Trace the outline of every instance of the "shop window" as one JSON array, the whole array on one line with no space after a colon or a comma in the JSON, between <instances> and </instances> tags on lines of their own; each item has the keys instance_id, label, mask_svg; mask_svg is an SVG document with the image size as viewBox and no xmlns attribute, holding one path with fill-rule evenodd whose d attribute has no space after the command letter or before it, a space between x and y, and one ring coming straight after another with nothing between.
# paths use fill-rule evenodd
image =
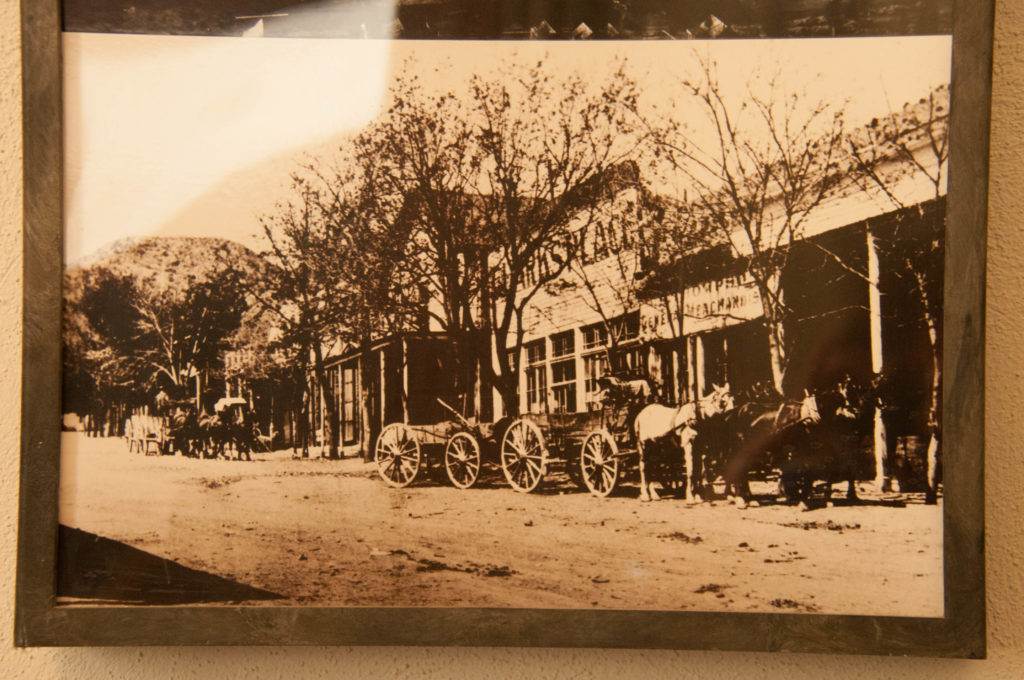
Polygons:
<instances>
[{"instance_id":1,"label":"shop window","mask_svg":"<svg viewBox=\"0 0 1024 680\"><path fill-rule=\"evenodd\" d=\"M597 324L584 327L582 332L583 340L583 350L603 349L607 343L607 332L603 324Z\"/></svg>"},{"instance_id":2,"label":"shop window","mask_svg":"<svg viewBox=\"0 0 1024 680\"><path fill-rule=\"evenodd\" d=\"M547 382L545 361L546 357L544 339L526 345L527 363L526 373L527 387L527 396L526 411L532 413L539 413L546 410L546 398Z\"/></svg>"},{"instance_id":3,"label":"shop window","mask_svg":"<svg viewBox=\"0 0 1024 680\"><path fill-rule=\"evenodd\" d=\"M600 389L598 385L598 380L607 372L607 356L603 352L584 356L585 399L588 409L593 410L599 410L602 404L596 400L596 396Z\"/></svg>"},{"instance_id":4,"label":"shop window","mask_svg":"<svg viewBox=\"0 0 1024 680\"><path fill-rule=\"evenodd\" d=\"M563 413L574 412L576 408L576 371L575 358L553 363L551 367L552 373L552 390L555 412Z\"/></svg>"},{"instance_id":5,"label":"shop window","mask_svg":"<svg viewBox=\"0 0 1024 680\"><path fill-rule=\"evenodd\" d=\"M607 322L586 326L582 329L583 351L594 349L609 347L633 341L639 338L639 312L632 312L615 318ZM609 328L612 335L611 339L613 343L609 341Z\"/></svg>"},{"instance_id":6,"label":"shop window","mask_svg":"<svg viewBox=\"0 0 1024 680\"><path fill-rule=\"evenodd\" d=\"M638 375L646 372L645 362L643 360L645 352L642 352L640 348L621 349L613 354L613 373L627 375Z\"/></svg>"},{"instance_id":7,"label":"shop window","mask_svg":"<svg viewBox=\"0 0 1024 680\"><path fill-rule=\"evenodd\" d=\"M337 407L340 405L341 396L340 391L340 385L341 371L340 367L334 367L328 370L328 377L330 385L330 392L334 401L334 406Z\"/></svg>"},{"instance_id":8,"label":"shop window","mask_svg":"<svg viewBox=\"0 0 1024 680\"><path fill-rule=\"evenodd\" d=\"M558 334L551 337L552 351L552 357L555 358L570 356L574 353L575 349L574 344L574 334L571 330L567 332Z\"/></svg>"},{"instance_id":9,"label":"shop window","mask_svg":"<svg viewBox=\"0 0 1024 680\"><path fill-rule=\"evenodd\" d=\"M610 325L614 334L616 341L620 343L633 340L639 337L639 328L640 322L638 310L618 317L611 321Z\"/></svg>"},{"instance_id":10,"label":"shop window","mask_svg":"<svg viewBox=\"0 0 1024 680\"><path fill-rule=\"evenodd\" d=\"M710 333L702 336L704 356L705 380L705 392L710 391L712 383L722 385L728 381L727 368L727 352L724 333Z\"/></svg>"},{"instance_id":11,"label":"shop window","mask_svg":"<svg viewBox=\"0 0 1024 680\"><path fill-rule=\"evenodd\" d=\"M527 358L527 363L530 367L544 362L545 358L545 347L543 339L529 343L525 346Z\"/></svg>"}]
</instances>

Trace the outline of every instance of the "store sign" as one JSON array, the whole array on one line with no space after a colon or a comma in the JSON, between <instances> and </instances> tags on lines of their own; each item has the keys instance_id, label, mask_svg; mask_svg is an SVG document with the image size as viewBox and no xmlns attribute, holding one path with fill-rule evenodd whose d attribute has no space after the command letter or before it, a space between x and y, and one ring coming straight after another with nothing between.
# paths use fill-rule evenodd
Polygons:
<instances>
[{"instance_id":1,"label":"store sign","mask_svg":"<svg viewBox=\"0 0 1024 680\"><path fill-rule=\"evenodd\" d=\"M685 318L685 334L690 334L734 325L758 318L763 314L760 296L755 284L749 276L744 275L706 282L686 289L683 303Z\"/></svg>"}]
</instances>

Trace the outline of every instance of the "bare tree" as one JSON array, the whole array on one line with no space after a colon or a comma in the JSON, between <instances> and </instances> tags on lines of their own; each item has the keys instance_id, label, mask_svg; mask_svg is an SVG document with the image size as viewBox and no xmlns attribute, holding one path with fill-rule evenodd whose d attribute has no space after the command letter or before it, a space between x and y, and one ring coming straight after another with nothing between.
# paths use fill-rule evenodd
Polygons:
<instances>
[{"instance_id":1,"label":"bare tree","mask_svg":"<svg viewBox=\"0 0 1024 680\"><path fill-rule=\"evenodd\" d=\"M337 338L342 311L340 293L324 255L330 251L328 225L320 208L316 191L306 179L297 175L292 179L298 196L293 201L279 206L277 213L261 218L262 227L271 247L262 256L265 264L264 271L249 291L260 308L273 317L274 323L280 330L283 344L292 348L298 364L311 366L322 392L325 412L325 431L330 459L339 456L338 411L332 383L328 379L326 367L326 352Z\"/></svg>"},{"instance_id":2,"label":"bare tree","mask_svg":"<svg viewBox=\"0 0 1024 680\"><path fill-rule=\"evenodd\" d=\"M856 185L873 199L880 198L896 211L894 229L889 233L871 233L873 242L897 268L896 274L909 282L919 310L918 322L926 328L931 354L931 375L929 393L927 465L927 502L937 502L939 444L941 435L941 381L942 261L945 221L944 199L949 155L948 127L949 101L948 84L933 90L924 98L852 132L846 141ZM921 194L912 187L918 184L926 185L934 205L928 210L921 207Z\"/></svg>"},{"instance_id":3,"label":"bare tree","mask_svg":"<svg viewBox=\"0 0 1024 680\"><path fill-rule=\"evenodd\" d=\"M719 79L715 62L701 58L698 77L681 81L681 86L700 114L700 124L683 124L672 118L649 122L656 139L658 152L683 179L687 193L699 218L706 221L716 240L729 244L733 255L741 260L758 291L768 334L772 378L775 390L784 394L789 352L785 328L791 314L786 302L781 273L786 266L791 245L803 237L808 218L836 186L842 158L843 110L823 101L809 101L805 94L786 89L779 74L752 80L745 92L728 92Z\"/></svg>"},{"instance_id":4,"label":"bare tree","mask_svg":"<svg viewBox=\"0 0 1024 680\"><path fill-rule=\"evenodd\" d=\"M644 237L642 218L643 209L637 203L638 195L632 199L606 201L600 208L600 213L584 236L580 254L570 262L569 271L563 284L558 287L559 291L580 289L582 302L599 316L605 348L605 365L613 371L622 364L621 344L629 338L630 332L623 320L623 315L638 310L643 264L641 242Z\"/></svg>"},{"instance_id":5,"label":"bare tree","mask_svg":"<svg viewBox=\"0 0 1024 680\"><path fill-rule=\"evenodd\" d=\"M687 394L697 395L696 375L688 375L688 369L682 368L687 360L686 340L686 295L689 287L719 273L721 268L715 266L722 251L711 246L716 240L716 228L694 206L660 196L652 199L655 217L644 224L639 241L641 256L641 274L637 294L639 298L659 311L659 333L667 333L676 353L676 395L680 403L687 400Z\"/></svg>"},{"instance_id":6,"label":"bare tree","mask_svg":"<svg viewBox=\"0 0 1024 680\"><path fill-rule=\"evenodd\" d=\"M263 220L264 231L271 248L263 255L267 267L258 285L250 291L261 308L272 315L282 335L281 342L299 354L299 364L310 365L323 400L328 455L332 458L339 456L340 432L339 398L326 370L332 346L366 346L376 336L406 327L411 306L410 295L396 267L407 232L396 232L396 223L381 219L380 198L356 167L322 174L317 167L309 166L292 178L297 198ZM364 454L371 445L365 438L369 428L364 428ZM364 422L369 423L368 413L363 412ZM364 374L362 384L370 384Z\"/></svg>"},{"instance_id":7,"label":"bare tree","mask_svg":"<svg viewBox=\"0 0 1024 680\"><path fill-rule=\"evenodd\" d=\"M375 380L375 366L368 360L373 341L381 337L413 330L425 330L428 301L417 267L409 267L412 240L407 206L401 205L396 212L393 197L382 191L381 165L372 162L360 163L356 160L347 171L335 170L326 175L317 173L316 202L328 226L327 252L321 254L330 279L336 283L343 322L338 326L338 339L347 347L358 347L362 358L360 362L361 412L359 418L362 423L360 447L364 458L369 460L378 432L379 422L370 415L371 396L369 391Z\"/></svg>"},{"instance_id":8,"label":"bare tree","mask_svg":"<svg viewBox=\"0 0 1024 680\"><path fill-rule=\"evenodd\" d=\"M602 83L590 84L577 74L561 78L552 77L540 62L532 67L513 69L490 81L476 76L471 85L476 141L481 151L482 202L490 242L486 268L479 283L480 313L477 323L481 338L478 354L485 384L498 389L507 410L517 412L518 360L526 331L523 324L524 312L538 292L561 276L579 254L585 235L598 215L595 207L612 195L626 173L636 173L632 161L639 155L642 135L628 112L639 96L637 84L627 75L623 64Z\"/></svg>"},{"instance_id":9,"label":"bare tree","mask_svg":"<svg viewBox=\"0 0 1024 680\"><path fill-rule=\"evenodd\" d=\"M537 292L564 272L577 253L597 196L605 191L616 168L636 153L636 142L619 100L634 101L636 87L621 69L604 83L591 87L580 76L554 77L539 63L529 68L513 67L493 78L473 77L467 96L423 91L414 77L397 82L392 103L383 119L357 140L360 163L375 188L382 219L409 227L404 266L438 302L429 312L453 342L458 364L458 390L487 413L486 392L497 387L508 410L516 411L517 372L513 357L519 354L524 334L522 314Z\"/></svg>"},{"instance_id":10,"label":"bare tree","mask_svg":"<svg viewBox=\"0 0 1024 680\"><path fill-rule=\"evenodd\" d=\"M400 79L392 90L392 104L381 119L356 139L356 159L375 195L366 205L376 223L393 225L397 233L405 234L403 251L396 254L396 267L411 283L423 288L437 304L427 307L428 313L453 344L455 361L455 392L470 396L476 381L476 311L480 273L488 248L477 199L480 156L464 102L452 93L426 93L414 77Z\"/></svg>"}]
</instances>

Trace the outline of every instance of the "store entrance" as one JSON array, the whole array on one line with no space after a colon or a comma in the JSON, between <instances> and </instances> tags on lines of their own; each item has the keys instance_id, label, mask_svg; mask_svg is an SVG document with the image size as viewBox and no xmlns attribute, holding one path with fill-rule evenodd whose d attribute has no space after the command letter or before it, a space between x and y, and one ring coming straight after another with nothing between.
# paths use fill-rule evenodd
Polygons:
<instances>
[{"instance_id":1,"label":"store entrance","mask_svg":"<svg viewBox=\"0 0 1024 680\"><path fill-rule=\"evenodd\" d=\"M700 359L702 363L701 389L706 394L714 384L721 385L728 383L733 394L748 397L759 391L761 387L772 384L767 333L762 324L753 321L702 334L698 338Z\"/></svg>"},{"instance_id":2,"label":"store entrance","mask_svg":"<svg viewBox=\"0 0 1024 680\"><path fill-rule=\"evenodd\" d=\"M734 326L724 331L728 350L728 367L730 388L734 395L750 398L762 392L764 388L772 384L772 379L767 329L758 320Z\"/></svg>"}]
</instances>

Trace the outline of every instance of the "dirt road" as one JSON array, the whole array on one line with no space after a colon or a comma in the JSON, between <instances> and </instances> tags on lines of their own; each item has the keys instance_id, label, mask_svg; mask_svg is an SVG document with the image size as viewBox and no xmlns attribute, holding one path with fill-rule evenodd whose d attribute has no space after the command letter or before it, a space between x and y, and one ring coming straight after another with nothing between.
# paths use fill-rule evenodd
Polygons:
<instances>
[{"instance_id":1,"label":"dirt road","mask_svg":"<svg viewBox=\"0 0 1024 680\"><path fill-rule=\"evenodd\" d=\"M918 497L879 497L863 487L864 504L809 510L772 504L741 510L722 501L690 507L675 499L640 504L632 488L619 497L596 499L566 484L551 484L543 494L515 494L496 476L482 488L461 491L434 482L399 490L385 486L372 467L356 460L294 460L288 451L258 456L255 462L209 461L129 453L123 441L66 433L62 457L61 524L118 543L204 574L278 595L271 603L349 606L474 606L840 613L869 615L942 616L941 506L925 506ZM95 567L77 563L79 553L65 553L66 566L81 573ZM250 600L250 596L234 594L222 601Z\"/></svg>"}]
</instances>

